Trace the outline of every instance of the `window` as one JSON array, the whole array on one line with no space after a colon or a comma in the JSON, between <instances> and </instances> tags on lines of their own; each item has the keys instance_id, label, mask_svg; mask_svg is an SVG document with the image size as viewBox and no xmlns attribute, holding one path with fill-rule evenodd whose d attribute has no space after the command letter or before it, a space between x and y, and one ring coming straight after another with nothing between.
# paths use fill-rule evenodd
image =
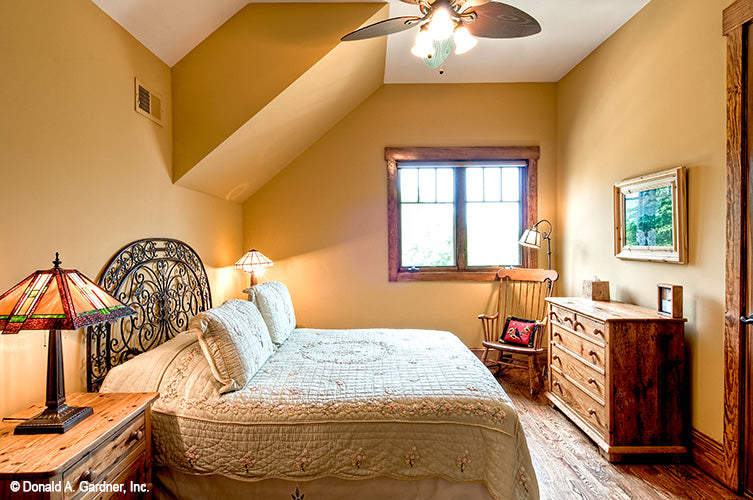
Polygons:
<instances>
[{"instance_id":1,"label":"window","mask_svg":"<svg viewBox=\"0 0 753 500\"><path fill-rule=\"evenodd\" d=\"M504 266L536 267L536 253L518 245L519 235L536 221L536 162L538 158L538 147L460 147L456 148L385 148L388 171L389 281L439 280L492 280L497 268Z\"/></svg>"}]
</instances>

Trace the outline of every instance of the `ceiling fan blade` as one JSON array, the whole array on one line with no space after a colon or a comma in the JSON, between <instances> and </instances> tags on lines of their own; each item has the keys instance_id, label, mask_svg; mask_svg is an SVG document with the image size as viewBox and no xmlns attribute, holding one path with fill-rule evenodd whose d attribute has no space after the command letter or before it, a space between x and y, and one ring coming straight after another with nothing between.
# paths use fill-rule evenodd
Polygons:
<instances>
[{"instance_id":1,"label":"ceiling fan blade","mask_svg":"<svg viewBox=\"0 0 753 500\"><path fill-rule=\"evenodd\" d=\"M467 12L475 12L477 17L474 21L467 24L468 31L475 37L496 38L513 38L524 37L536 34L541 31L541 25L531 16L518 8L494 1L470 8Z\"/></svg>"},{"instance_id":2,"label":"ceiling fan blade","mask_svg":"<svg viewBox=\"0 0 753 500\"><path fill-rule=\"evenodd\" d=\"M471 7L477 6L485 4L490 3L491 0L457 0L455 3L459 5L459 11L463 12L462 11ZM407 0L402 0L405 1Z\"/></svg>"},{"instance_id":3,"label":"ceiling fan blade","mask_svg":"<svg viewBox=\"0 0 753 500\"><path fill-rule=\"evenodd\" d=\"M404 16L400 17L392 18L369 25L352 32L342 37L341 41L350 41L378 37L400 32L411 28L417 25L421 18L413 16Z\"/></svg>"}]
</instances>

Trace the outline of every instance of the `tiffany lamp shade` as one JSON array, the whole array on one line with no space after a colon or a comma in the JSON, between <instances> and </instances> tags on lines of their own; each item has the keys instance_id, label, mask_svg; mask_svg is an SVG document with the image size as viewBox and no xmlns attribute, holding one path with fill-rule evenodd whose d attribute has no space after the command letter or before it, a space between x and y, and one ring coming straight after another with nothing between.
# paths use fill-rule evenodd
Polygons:
<instances>
[{"instance_id":1,"label":"tiffany lamp shade","mask_svg":"<svg viewBox=\"0 0 753 500\"><path fill-rule=\"evenodd\" d=\"M132 309L114 298L76 270L66 270L59 267L61 263L57 253L53 269L37 271L0 296L0 333L13 334L23 330L49 330L48 365L47 370L46 409L40 414L18 425L14 432L19 434L63 433L93 413L91 407L70 407L65 404L65 395L61 338L61 330L73 330L100 323L113 321L135 313Z\"/></svg>"},{"instance_id":2,"label":"tiffany lamp shade","mask_svg":"<svg viewBox=\"0 0 753 500\"><path fill-rule=\"evenodd\" d=\"M258 276L263 274L264 268L273 266L275 264L260 252L254 249L253 249L248 252L235 263L233 267L250 273L251 286L258 284Z\"/></svg>"}]
</instances>

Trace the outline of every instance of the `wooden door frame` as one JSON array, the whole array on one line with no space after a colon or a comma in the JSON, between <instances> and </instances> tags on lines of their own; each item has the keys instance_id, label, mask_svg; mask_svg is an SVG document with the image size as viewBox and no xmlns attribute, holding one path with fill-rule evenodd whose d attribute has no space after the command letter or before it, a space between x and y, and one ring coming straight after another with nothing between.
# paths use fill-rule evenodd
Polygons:
<instances>
[{"instance_id":1,"label":"wooden door frame","mask_svg":"<svg viewBox=\"0 0 753 500\"><path fill-rule=\"evenodd\" d=\"M744 296L747 279L742 276L746 255L746 229L742 215L746 207L747 176L743 169L749 159L746 122L747 117L746 80L746 42L748 26L753 20L753 0L739 0L723 10L723 33L727 38L727 191L725 293L724 345L724 413L722 483L735 491L742 488L743 446L743 429L744 409L743 405L745 329L739 320L745 311Z\"/></svg>"}]
</instances>

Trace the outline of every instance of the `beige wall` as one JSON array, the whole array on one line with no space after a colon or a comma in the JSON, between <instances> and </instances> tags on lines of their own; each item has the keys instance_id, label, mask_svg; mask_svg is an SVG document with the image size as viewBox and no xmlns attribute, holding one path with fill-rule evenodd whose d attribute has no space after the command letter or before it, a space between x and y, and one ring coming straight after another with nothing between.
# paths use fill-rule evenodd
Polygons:
<instances>
[{"instance_id":1,"label":"beige wall","mask_svg":"<svg viewBox=\"0 0 753 500\"><path fill-rule=\"evenodd\" d=\"M731 0L694 0L690 1L654 0L558 84L558 145L560 238L557 243L564 279L562 293L577 294L583 280L594 275L611 282L612 299L632 302L651 308L656 308L656 284L663 281L684 286L684 312L687 319L686 335L689 351L692 426L721 441L723 409L723 328L725 220L725 41L721 34L721 11ZM683 265L622 261L613 256L612 184L620 180L681 165L688 166L689 244L689 264Z\"/></svg>"},{"instance_id":2,"label":"beige wall","mask_svg":"<svg viewBox=\"0 0 753 500\"><path fill-rule=\"evenodd\" d=\"M0 228L0 294L37 269L50 268L56 250L60 252L64 267L76 268L94 280L116 249L135 239L153 236L178 237L194 247L208 266L215 302L236 295L244 277L228 268L241 253L241 207L171 185L170 70L88 0L40 1L3 0L0 5L3 27L0 31L0 66L4 75L0 89ZM0 415L4 416L44 397L46 357L45 332L24 331L18 335L0 335ZM133 77L137 77L165 98L167 120L162 128L133 111ZM79 332L66 332L64 343L67 391L84 390L85 352Z\"/></svg>"},{"instance_id":3,"label":"beige wall","mask_svg":"<svg viewBox=\"0 0 753 500\"><path fill-rule=\"evenodd\" d=\"M387 175L384 153L385 146L493 145L540 145L539 178L539 215L556 222L555 207L556 104L554 84L474 84L465 85L384 85L248 200L244 205L244 245L257 248L276 262L267 277L285 282L291 290L299 325L314 327L387 327L440 329L454 331L467 345L480 345L481 332L476 315L488 310L486 306L492 296L492 282L396 283L388 282L387 255Z\"/></svg>"}]
</instances>

